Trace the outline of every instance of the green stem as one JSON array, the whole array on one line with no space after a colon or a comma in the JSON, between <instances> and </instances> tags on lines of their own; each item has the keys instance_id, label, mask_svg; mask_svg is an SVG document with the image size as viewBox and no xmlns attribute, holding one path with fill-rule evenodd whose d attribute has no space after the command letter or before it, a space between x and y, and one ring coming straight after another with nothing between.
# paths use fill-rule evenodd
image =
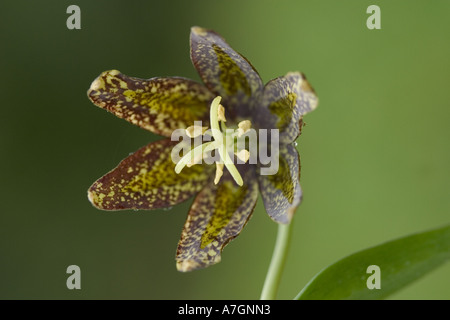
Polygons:
<instances>
[{"instance_id":1,"label":"green stem","mask_svg":"<svg viewBox=\"0 0 450 320\"><path fill-rule=\"evenodd\" d=\"M288 224L278 224L278 231L274 251L272 257L266 277L261 295L261 300L272 300L276 299L276 297L283 270L287 255L292 231L292 226L293 224L292 221Z\"/></svg>"}]
</instances>

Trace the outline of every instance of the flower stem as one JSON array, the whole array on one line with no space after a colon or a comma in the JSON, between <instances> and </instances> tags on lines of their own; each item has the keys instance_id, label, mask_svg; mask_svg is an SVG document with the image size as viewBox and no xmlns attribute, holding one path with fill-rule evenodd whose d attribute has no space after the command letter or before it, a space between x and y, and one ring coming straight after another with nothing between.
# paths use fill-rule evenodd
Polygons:
<instances>
[{"instance_id":1,"label":"flower stem","mask_svg":"<svg viewBox=\"0 0 450 320\"><path fill-rule=\"evenodd\" d=\"M278 224L278 231L274 250L264 284L260 299L263 300L274 300L276 297L288 251L290 241L293 222L292 221L288 224Z\"/></svg>"}]
</instances>

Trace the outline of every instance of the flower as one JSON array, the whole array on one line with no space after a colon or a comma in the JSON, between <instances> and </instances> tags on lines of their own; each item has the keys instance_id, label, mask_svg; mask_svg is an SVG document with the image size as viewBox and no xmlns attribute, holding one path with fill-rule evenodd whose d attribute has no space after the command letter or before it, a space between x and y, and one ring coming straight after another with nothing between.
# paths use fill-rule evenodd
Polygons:
<instances>
[{"instance_id":1,"label":"flower","mask_svg":"<svg viewBox=\"0 0 450 320\"><path fill-rule=\"evenodd\" d=\"M296 208L300 203L302 194L299 182L300 174L300 159L294 143L301 131L303 115L315 109L319 100L303 74L294 71L272 80L264 86L259 75L250 62L231 48L222 37L213 31L194 26L190 33L191 60L199 73L204 85L189 79L178 77L153 78L145 80L127 76L116 70L103 72L92 84L87 95L94 104L142 128L169 138L175 129L184 128L188 136L193 137L209 134L215 138L213 142L203 144L199 151L200 157L191 162L183 158L176 165L171 158L171 152L178 142L165 139L150 143L121 161L117 167L96 181L88 190L88 198L94 206L102 210L151 209L170 207L195 196L182 232L176 255L177 270L188 271L209 266L220 261L222 249L239 234L250 218L256 204L259 190L268 215L277 223L289 223ZM252 150L242 149L236 152L237 157L247 163L234 165L227 162L229 147L234 148L235 142L251 128L262 129L277 129L279 134L278 171L266 176L260 173L266 167L260 162L254 164L246 162L252 155ZM221 155L214 165L199 163L213 148ZM224 128L234 128L231 135L226 134ZM193 125L195 121L202 121L202 126Z\"/></svg>"}]
</instances>

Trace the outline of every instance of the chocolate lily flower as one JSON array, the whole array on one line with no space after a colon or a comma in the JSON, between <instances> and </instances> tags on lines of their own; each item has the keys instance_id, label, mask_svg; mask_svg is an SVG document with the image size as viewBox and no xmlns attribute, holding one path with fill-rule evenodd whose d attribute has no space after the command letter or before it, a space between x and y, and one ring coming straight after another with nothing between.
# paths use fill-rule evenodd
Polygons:
<instances>
[{"instance_id":1,"label":"chocolate lily flower","mask_svg":"<svg viewBox=\"0 0 450 320\"><path fill-rule=\"evenodd\" d=\"M210 140L187 153L176 164L171 160L172 149L179 144L169 138L148 144L120 162L117 167L95 182L88 190L88 197L94 206L102 210L151 209L170 207L195 196L182 232L176 255L178 271L189 271L218 263L221 258L221 251L227 243L239 235L251 216L260 191L267 214L277 223L289 223L295 209L300 203L302 194L299 182L300 172L299 155L293 143L300 133L303 115L315 109L318 101L314 91L301 73L293 72L273 80L264 85L258 73L248 60L236 52L215 32L194 26L190 33L191 59L204 84L180 77L153 78L146 80L127 76L115 70L103 72L92 84L88 92L89 99L96 105L130 122L154 133L168 137L177 129L186 129L186 134L194 139L209 134ZM255 154L256 150L236 147L250 128L272 130L277 129L279 143L277 152L278 170L270 174L260 174L266 167ZM207 164L204 160L215 153L213 164ZM230 154L241 160L239 165L232 161ZM196 125L194 121L202 121L202 126ZM258 147L262 147L262 142L258 140ZM249 161L254 156L256 163Z\"/></svg>"}]
</instances>

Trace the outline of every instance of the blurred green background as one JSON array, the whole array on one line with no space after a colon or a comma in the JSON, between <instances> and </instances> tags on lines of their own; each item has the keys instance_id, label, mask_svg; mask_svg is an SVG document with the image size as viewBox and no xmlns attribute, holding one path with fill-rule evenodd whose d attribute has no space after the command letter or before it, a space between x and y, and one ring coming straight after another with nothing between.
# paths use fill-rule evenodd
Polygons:
<instances>
[{"instance_id":1,"label":"blurred green background","mask_svg":"<svg viewBox=\"0 0 450 320\"><path fill-rule=\"evenodd\" d=\"M450 1L286 1L205 1L80 1L43 1L2 0L0 7L0 88L1 92L0 141L0 209L0 299L258 299L272 252L277 228L264 211L260 199L252 219L239 237L224 250L221 263L204 270L183 274L176 271L174 258L178 240L191 200L168 211L126 212L107 213L94 209L87 200L86 191L92 182L114 167L127 155L159 137L131 125L96 107L87 99L86 92L93 79L104 70L117 69L128 75L144 78L176 75L200 80L189 59L189 30L194 25L214 29L225 37L232 47L246 56L259 71L264 81L297 70L305 73L320 98L319 108L305 118L307 125L298 141L302 159L302 182L304 201L296 215L292 244L278 298L291 299L322 268L351 253L404 235L429 229L449 223L450 201L450 40ZM445 265L394 295L393 299L450 299L450 265ZM67 290L65 269L72 263L81 267L81 290ZM381 7L381 31L366 28L367 7L375 3ZM81 7L81 30L68 30L66 9L71 3Z\"/></svg>"}]
</instances>

